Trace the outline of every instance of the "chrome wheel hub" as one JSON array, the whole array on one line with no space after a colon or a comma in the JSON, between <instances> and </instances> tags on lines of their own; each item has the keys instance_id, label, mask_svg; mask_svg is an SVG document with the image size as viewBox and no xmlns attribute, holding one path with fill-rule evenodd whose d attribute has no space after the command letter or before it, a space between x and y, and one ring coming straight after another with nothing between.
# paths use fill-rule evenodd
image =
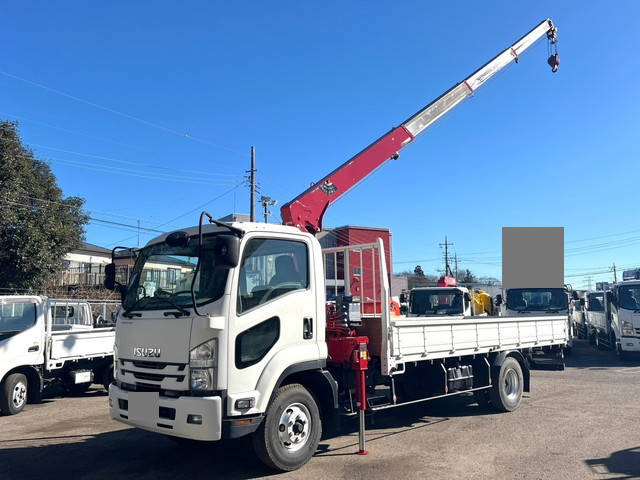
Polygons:
<instances>
[{"instance_id":1,"label":"chrome wheel hub","mask_svg":"<svg viewBox=\"0 0 640 480\"><path fill-rule=\"evenodd\" d=\"M12 393L12 402L15 408L21 408L25 404L27 395L27 390L26 385L22 382L18 382L15 386Z\"/></svg>"},{"instance_id":2,"label":"chrome wheel hub","mask_svg":"<svg viewBox=\"0 0 640 480\"><path fill-rule=\"evenodd\" d=\"M282 446L289 451L296 451L302 448L308 441L311 424L311 416L308 409L303 404L297 403L293 403L284 409L279 421L278 428L279 439Z\"/></svg>"},{"instance_id":3,"label":"chrome wheel hub","mask_svg":"<svg viewBox=\"0 0 640 480\"><path fill-rule=\"evenodd\" d=\"M508 399L513 401L513 400L517 399L519 392L519 385L520 381L518 376L515 370L510 369L506 373L504 380L505 383L504 388L505 393Z\"/></svg>"}]
</instances>

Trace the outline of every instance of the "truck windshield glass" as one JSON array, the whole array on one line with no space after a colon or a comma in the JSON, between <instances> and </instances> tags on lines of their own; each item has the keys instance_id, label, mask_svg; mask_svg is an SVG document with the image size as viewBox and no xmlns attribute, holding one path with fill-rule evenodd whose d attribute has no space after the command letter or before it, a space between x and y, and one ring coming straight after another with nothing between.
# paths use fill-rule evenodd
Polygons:
<instances>
[{"instance_id":1,"label":"truck windshield glass","mask_svg":"<svg viewBox=\"0 0 640 480\"><path fill-rule=\"evenodd\" d=\"M594 294L588 294L588 306L587 310L590 311L600 312L604 311L604 293L596 293Z\"/></svg>"},{"instance_id":2,"label":"truck windshield glass","mask_svg":"<svg viewBox=\"0 0 640 480\"><path fill-rule=\"evenodd\" d=\"M632 310L636 310L640 309L640 285L631 285L627 286L621 286L619 289L619 302L620 308L625 309Z\"/></svg>"},{"instance_id":3,"label":"truck windshield glass","mask_svg":"<svg viewBox=\"0 0 640 480\"><path fill-rule=\"evenodd\" d=\"M35 324L36 320L36 304L32 302L10 302L0 301L0 340L25 330Z\"/></svg>"},{"instance_id":4,"label":"truck windshield glass","mask_svg":"<svg viewBox=\"0 0 640 480\"><path fill-rule=\"evenodd\" d=\"M142 249L134 267L123 306L127 310L175 310L172 304L181 307L192 307L191 286L198 259L198 237L191 237L186 246L170 246L165 243L155 244ZM222 297L228 277L228 268L216 265L213 249L214 235L209 235L203 238L202 260L194 285L195 298L198 306L214 301Z\"/></svg>"},{"instance_id":5,"label":"truck windshield glass","mask_svg":"<svg viewBox=\"0 0 640 480\"><path fill-rule=\"evenodd\" d=\"M419 315L444 314L463 314L463 295L461 291L454 289L443 289L435 290L416 290L412 291L410 296L411 314Z\"/></svg>"},{"instance_id":6,"label":"truck windshield glass","mask_svg":"<svg viewBox=\"0 0 640 480\"><path fill-rule=\"evenodd\" d=\"M568 299L565 291L561 288L534 288L530 289L509 289L507 292L507 309L517 311L558 311L568 309Z\"/></svg>"}]
</instances>

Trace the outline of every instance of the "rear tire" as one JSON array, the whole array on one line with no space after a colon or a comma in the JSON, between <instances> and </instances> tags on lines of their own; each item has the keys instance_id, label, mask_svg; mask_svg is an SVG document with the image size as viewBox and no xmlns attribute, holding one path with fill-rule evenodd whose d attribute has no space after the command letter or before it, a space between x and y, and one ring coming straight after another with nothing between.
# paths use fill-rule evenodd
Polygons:
<instances>
[{"instance_id":1,"label":"rear tire","mask_svg":"<svg viewBox=\"0 0 640 480\"><path fill-rule=\"evenodd\" d=\"M290 384L279 388L268 406L264 420L253 436L254 449L261 461L271 468L282 471L292 471L298 469L308 462L316 451L322 432L321 420L317 403L309 391L300 384Z\"/></svg>"},{"instance_id":2,"label":"rear tire","mask_svg":"<svg viewBox=\"0 0 640 480\"><path fill-rule=\"evenodd\" d=\"M492 406L499 410L507 412L513 411L517 409L521 401L523 392L524 380L522 369L518 361L512 357L507 357L504 361L490 391L490 397Z\"/></svg>"},{"instance_id":3,"label":"rear tire","mask_svg":"<svg viewBox=\"0 0 640 480\"><path fill-rule=\"evenodd\" d=\"M0 386L0 410L7 415L14 415L21 412L27 403L27 399L28 385L26 376L19 373L15 373L7 376Z\"/></svg>"}]
</instances>

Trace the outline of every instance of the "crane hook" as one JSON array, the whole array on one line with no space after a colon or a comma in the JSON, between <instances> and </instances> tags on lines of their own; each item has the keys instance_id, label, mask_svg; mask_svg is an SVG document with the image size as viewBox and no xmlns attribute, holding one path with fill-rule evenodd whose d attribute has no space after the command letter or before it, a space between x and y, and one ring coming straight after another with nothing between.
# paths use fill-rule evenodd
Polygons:
<instances>
[{"instance_id":1,"label":"crane hook","mask_svg":"<svg viewBox=\"0 0 640 480\"><path fill-rule=\"evenodd\" d=\"M560 59L558 53L555 53L549 57L547 62L552 68L552 72L556 73L560 64Z\"/></svg>"}]
</instances>

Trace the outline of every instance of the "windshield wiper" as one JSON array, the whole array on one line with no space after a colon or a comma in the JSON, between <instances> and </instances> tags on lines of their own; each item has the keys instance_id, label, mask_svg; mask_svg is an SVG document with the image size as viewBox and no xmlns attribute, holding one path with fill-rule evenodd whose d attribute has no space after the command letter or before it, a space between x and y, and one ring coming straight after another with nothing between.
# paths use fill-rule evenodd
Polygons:
<instances>
[{"instance_id":1,"label":"windshield wiper","mask_svg":"<svg viewBox=\"0 0 640 480\"><path fill-rule=\"evenodd\" d=\"M143 316L142 315L141 313L132 313L132 309L133 310L139 305L141 301L147 298L152 298L150 297L145 296L136 300L132 306L130 308L126 309L122 316L124 316L128 318L139 317Z\"/></svg>"},{"instance_id":2,"label":"windshield wiper","mask_svg":"<svg viewBox=\"0 0 640 480\"><path fill-rule=\"evenodd\" d=\"M183 307L177 304L168 298L160 297L154 297L154 300L159 300L164 302L175 308L176 308L177 312L164 312L165 316L171 315L175 315L177 318L181 316L190 316L190 311Z\"/></svg>"}]
</instances>

